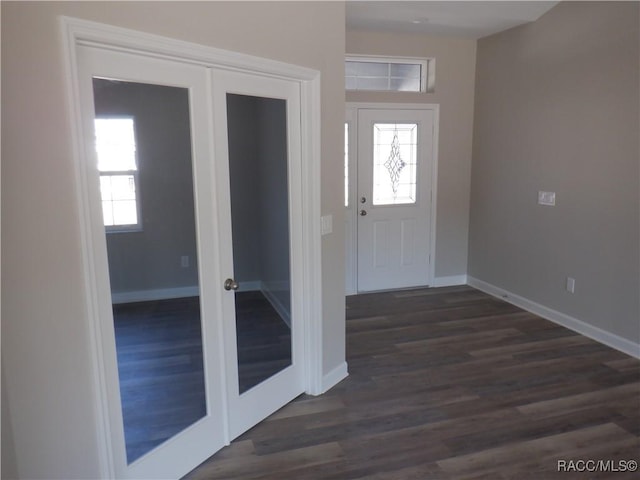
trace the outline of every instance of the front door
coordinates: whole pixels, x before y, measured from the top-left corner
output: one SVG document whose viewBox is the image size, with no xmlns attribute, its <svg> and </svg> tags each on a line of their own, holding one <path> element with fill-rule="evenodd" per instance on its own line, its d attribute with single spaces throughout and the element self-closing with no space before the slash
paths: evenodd
<svg viewBox="0 0 640 480">
<path fill-rule="evenodd" d="M 359 109 L 357 116 L 358 147 L 357 192 L 355 208 L 357 212 L 357 288 L 359 292 L 426 286 L 431 282 L 431 248 L 432 182 L 434 154 L 434 109 Z"/>
</svg>

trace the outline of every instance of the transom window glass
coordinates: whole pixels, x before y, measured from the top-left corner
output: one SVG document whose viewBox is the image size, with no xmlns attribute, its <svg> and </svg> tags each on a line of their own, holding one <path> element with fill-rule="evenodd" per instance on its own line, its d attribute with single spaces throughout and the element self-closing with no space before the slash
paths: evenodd
<svg viewBox="0 0 640 480">
<path fill-rule="evenodd" d="M 416 202 L 417 155 L 417 124 L 390 124 L 376 123 L 373 127 L 374 154 L 373 159 L 373 205 L 385 205 L 408 204 Z"/>
<path fill-rule="evenodd" d="M 348 57 L 345 62 L 345 85 L 347 90 L 426 92 L 434 92 L 434 59 L 405 59 L 401 58 L 385 59 L 374 57 Z"/>
<path fill-rule="evenodd" d="M 100 184 L 104 224 L 107 231 L 134 230 L 140 228 L 139 202 L 137 195 L 138 171 L 136 157 L 136 146 L 134 122 L 133 118 L 95 118 L 96 146 L 100 176 Z"/>
<path fill-rule="evenodd" d="M 345 199 L 345 207 L 349 207 L 349 124 L 345 121 L 345 129 L 344 133 L 345 137 L 345 143 L 344 166 L 344 177 Z"/>
</svg>

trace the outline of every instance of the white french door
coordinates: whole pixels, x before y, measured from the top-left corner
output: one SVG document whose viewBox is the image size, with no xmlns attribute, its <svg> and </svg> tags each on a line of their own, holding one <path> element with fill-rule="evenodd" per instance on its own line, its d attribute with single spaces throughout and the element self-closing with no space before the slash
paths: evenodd
<svg viewBox="0 0 640 480">
<path fill-rule="evenodd" d="M 95 313 L 97 378 L 110 474 L 118 478 L 176 478 L 184 475 L 229 442 L 306 390 L 317 394 L 318 357 L 311 361 L 308 351 L 319 346 L 309 339 L 311 305 L 318 301 L 311 287 L 320 269 L 310 258 L 320 247 L 310 235 L 313 202 L 302 186 L 309 183 L 311 167 L 302 161 L 301 83 L 295 80 L 228 70 L 96 46 L 77 45 L 77 100 L 83 152 L 79 167 L 88 258 L 89 309 Z M 103 145 L 96 139 L 97 125 L 110 124 L 109 120 L 120 120 Z M 112 133 L 128 125 L 124 137 Z M 173 330 L 161 330 L 171 323 Z"/>
<path fill-rule="evenodd" d="M 173 478 L 182 476 L 226 444 L 220 312 L 222 293 L 216 286 L 221 275 L 217 258 L 217 233 L 210 219 L 215 217 L 216 208 L 210 197 L 213 153 L 210 146 L 208 105 L 200 100 L 208 97 L 209 84 L 206 68 L 87 46 L 77 48 L 80 98 L 85 145 L 84 164 L 89 210 L 102 358 L 114 474 L 119 478 Z M 96 148 L 94 119 L 131 118 L 135 126 L 134 167 L 138 182 L 126 189 L 116 180 L 106 184 L 102 164 L 107 162 Z M 182 238 L 189 237 L 184 247 L 196 249 L 196 259 L 189 287 L 171 288 L 172 292 L 188 291 L 190 308 L 181 311 L 172 303 L 169 310 L 159 310 L 158 306 L 173 301 L 164 289 L 152 289 L 151 277 L 158 277 L 177 259 L 152 256 L 151 251 L 178 241 L 175 234 L 178 229 Z M 139 203 L 143 218 L 138 231 L 105 232 L 107 208 L 114 211 L 121 210 L 133 199 Z M 160 332 L 172 317 L 188 319 L 190 331 L 174 331 L 176 343 L 164 346 Z M 113 173 L 126 154 L 116 137 L 110 137 L 106 152 L 115 154 L 108 173 Z M 141 323 L 140 308 L 134 309 L 152 295 L 161 302 L 153 304 L 154 314 Z M 134 345 L 130 336 L 123 345 L 118 325 L 139 329 Z M 144 282 L 131 289 L 126 285 L 136 271 L 144 273 Z M 172 353 L 182 336 L 188 344 L 179 357 Z M 136 297 L 130 307 L 117 301 L 116 297 L 125 294 Z M 157 144 L 175 151 L 167 157 L 155 149 Z M 181 209 L 173 212 L 163 205 L 181 203 Z M 177 219 L 195 216 L 195 220 L 185 225 Z M 183 409 L 174 408 L 171 397 L 183 403 Z M 190 389 L 189 400 L 185 400 L 180 389 Z M 117 312 L 127 308 L 121 319 Z M 169 420 L 178 416 L 182 417 L 176 423 Z M 127 364 L 135 365 L 134 370 L 127 370 Z"/>
<path fill-rule="evenodd" d="M 225 328 L 227 394 L 229 431 L 233 439 L 305 391 L 303 356 L 302 293 L 300 289 L 303 283 L 302 217 L 295 214 L 302 202 L 301 193 L 296 187 L 301 176 L 300 113 L 300 86 L 294 82 L 229 71 L 214 71 L 212 80 L 217 163 L 218 173 L 217 191 L 220 205 L 221 267 L 229 279 L 223 301 Z M 255 299 L 266 298 L 289 326 L 289 334 L 284 327 L 284 342 L 279 345 L 242 345 L 256 343 L 256 339 L 246 339 L 238 333 L 243 326 L 242 300 L 244 296 Z M 250 373 L 251 366 L 243 366 L 242 356 L 252 356 L 251 350 L 269 349 L 271 365 L 263 376 Z"/>
<path fill-rule="evenodd" d="M 435 130 L 437 114 L 434 107 L 419 108 L 357 108 L 357 179 L 354 183 L 356 191 L 352 213 L 356 227 L 355 257 L 357 268 L 357 291 L 362 292 L 424 286 L 431 284 L 433 273 L 432 255 L 434 234 L 432 230 L 434 170 L 435 156 Z"/>
</svg>

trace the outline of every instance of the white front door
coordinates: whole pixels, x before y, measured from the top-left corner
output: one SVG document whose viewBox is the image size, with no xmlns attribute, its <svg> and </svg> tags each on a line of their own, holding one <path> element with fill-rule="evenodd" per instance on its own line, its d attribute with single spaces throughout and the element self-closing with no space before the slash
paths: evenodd
<svg viewBox="0 0 640 480">
<path fill-rule="evenodd" d="M 432 269 L 430 255 L 432 248 L 431 222 L 432 208 L 432 182 L 434 155 L 434 136 L 435 116 L 434 109 L 382 109 L 359 109 L 357 114 L 358 148 L 357 197 L 354 207 L 357 211 L 357 287 L 359 292 L 394 289 L 429 285 L 432 279 Z"/>
</svg>

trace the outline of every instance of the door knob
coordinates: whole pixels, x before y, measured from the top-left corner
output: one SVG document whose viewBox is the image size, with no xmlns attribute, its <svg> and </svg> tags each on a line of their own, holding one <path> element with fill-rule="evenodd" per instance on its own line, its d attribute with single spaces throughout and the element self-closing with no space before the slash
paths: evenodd
<svg viewBox="0 0 640 480">
<path fill-rule="evenodd" d="M 367 211 L 365 210 L 360 210 L 359 214 L 361 215 L 359 216 L 365 216 L 367 215 Z"/>
<path fill-rule="evenodd" d="M 366 204 L 366 197 L 362 196 L 360 200 L 360 203 L 364 204 L 365 202 Z"/>
<path fill-rule="evenodd" d="M 239 286 L 238 282 L 230 278 L 229 278 L 225 280 L 224 285 L 224 289 L 228 291 L 233 290 L 235 291 L 238 290 Z"/>
</svg>

